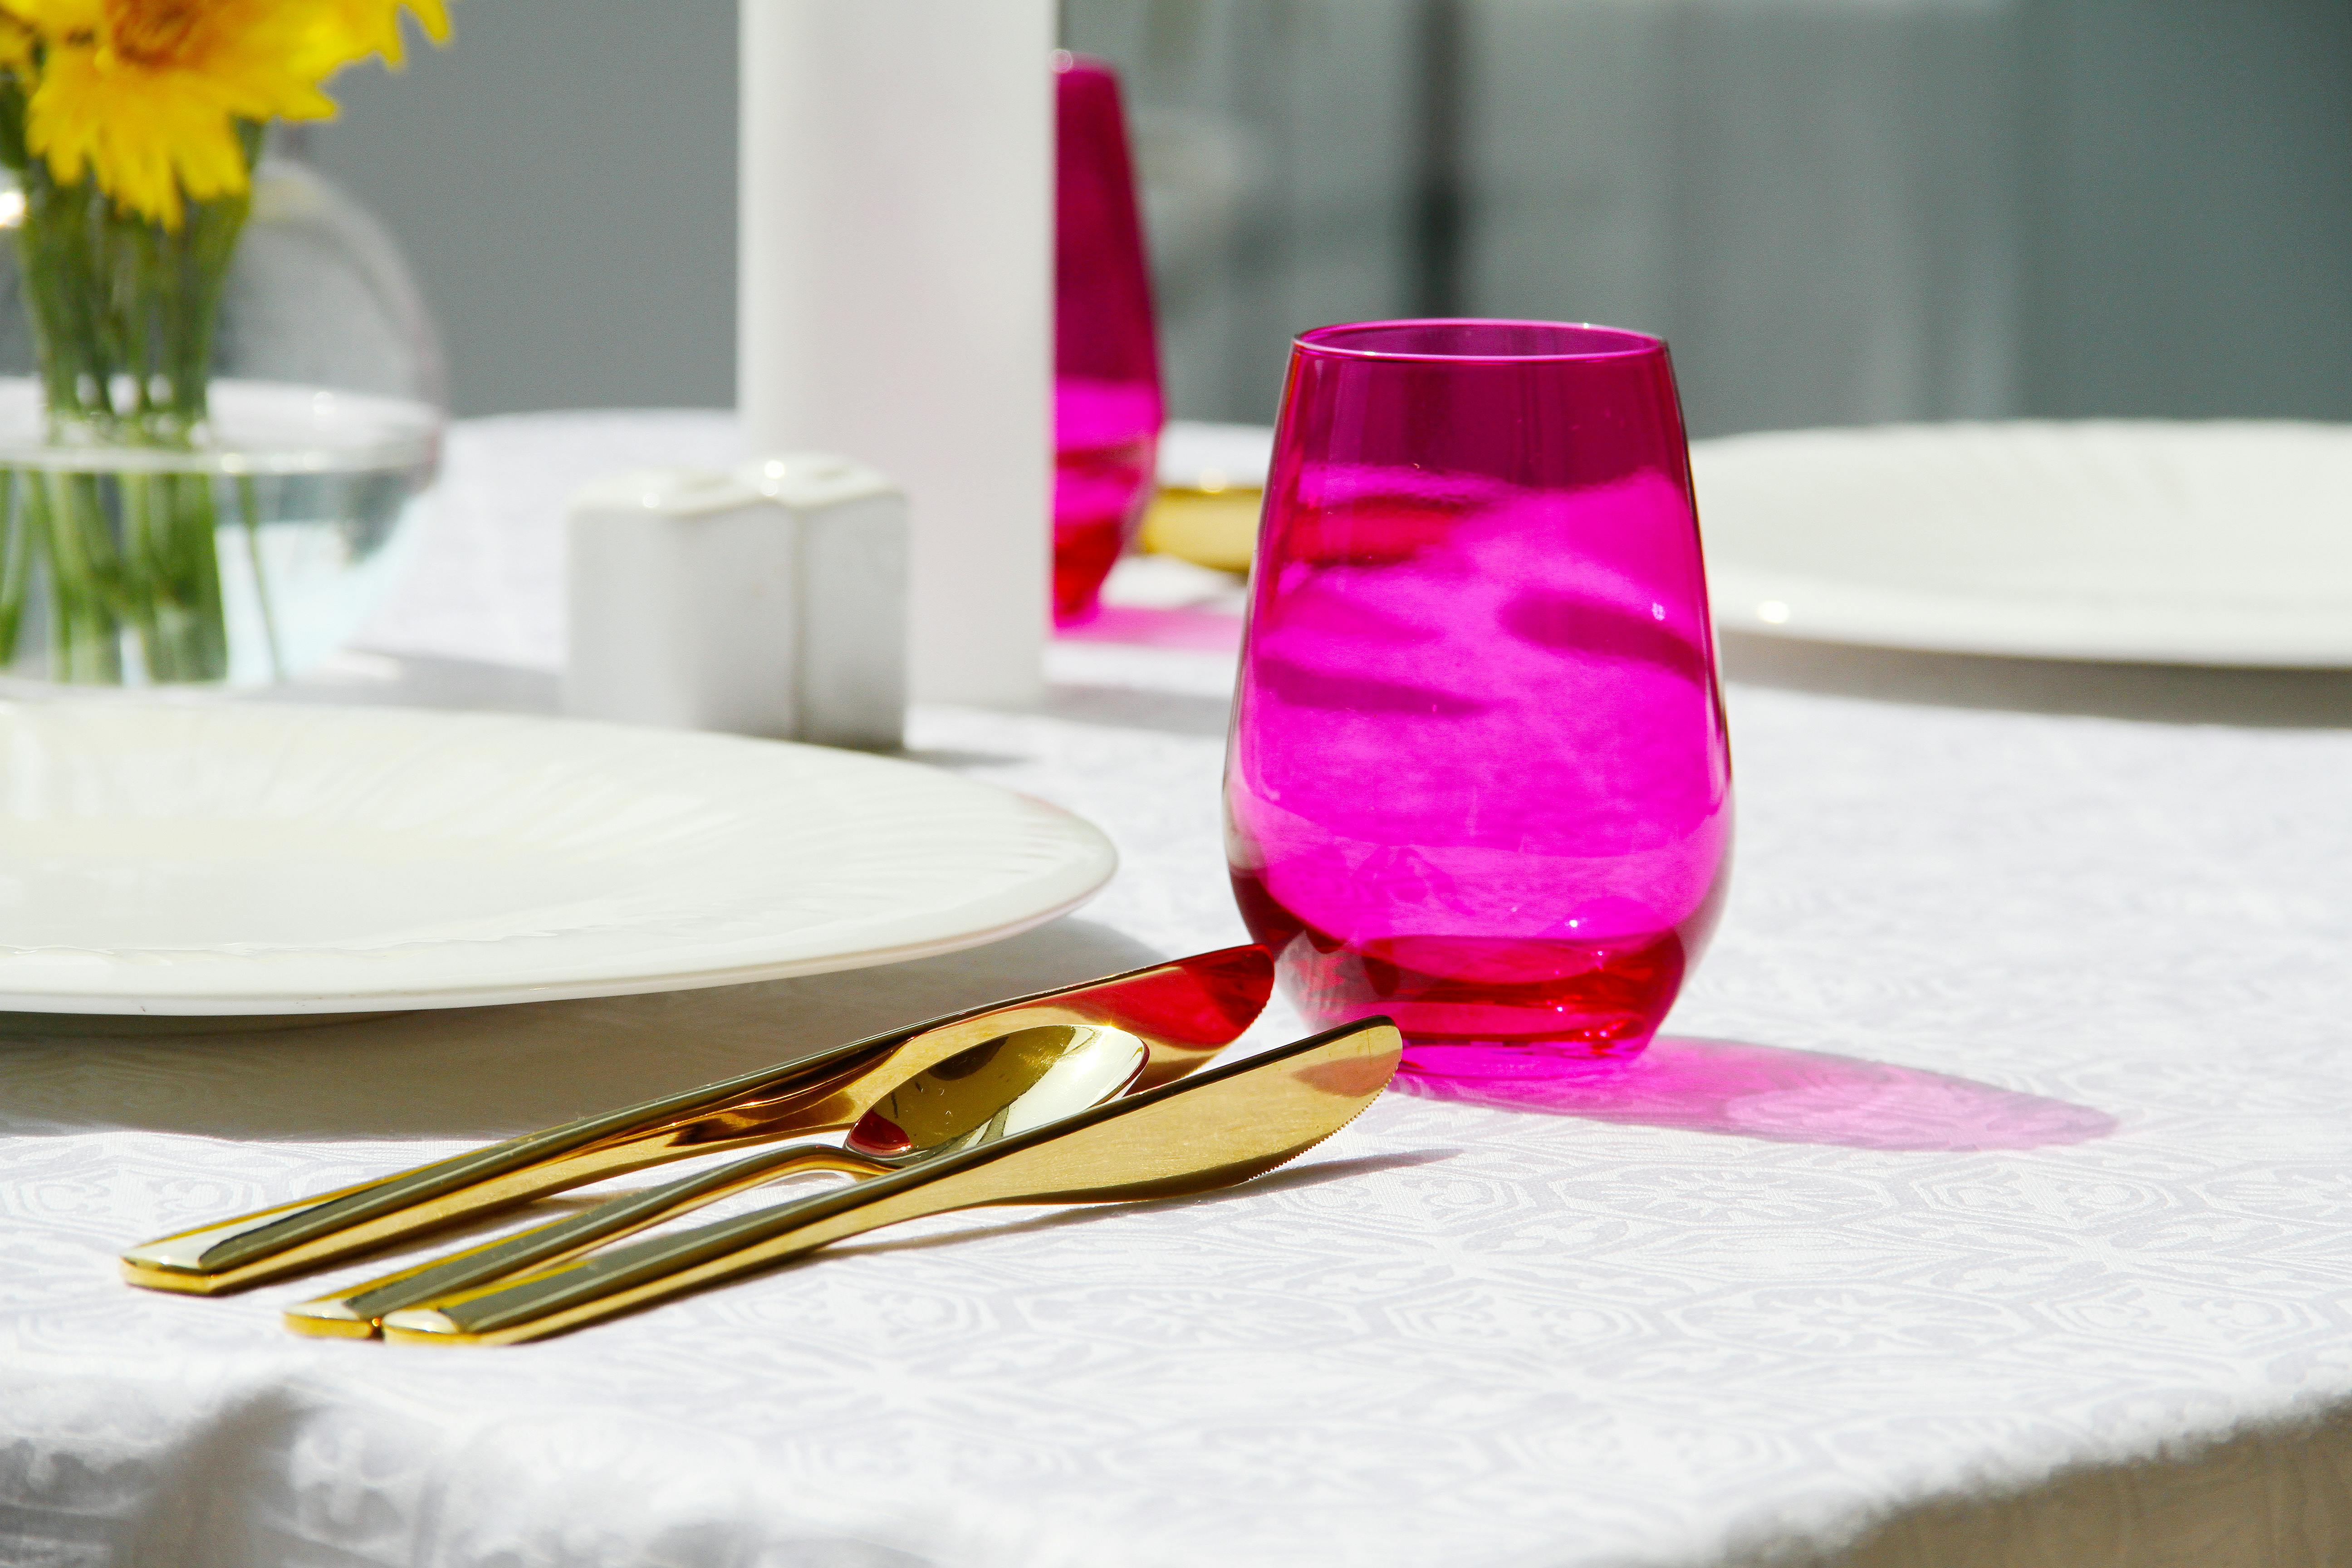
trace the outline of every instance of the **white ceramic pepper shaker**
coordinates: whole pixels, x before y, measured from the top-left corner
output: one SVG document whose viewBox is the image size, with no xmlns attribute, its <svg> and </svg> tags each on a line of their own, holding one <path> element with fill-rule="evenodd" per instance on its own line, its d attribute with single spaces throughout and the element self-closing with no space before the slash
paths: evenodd
<svg viewBox="0 0 2352 1568">
<path fill-rule="evenodd" d="M 820 744 L 884 751 L 902 747 L 908 686 L 910 537 L 908 500 L 901 489 L 870 468 L 828 454 L 793 454 L 741 466 L 735 476 L 793 518 L 798 549 L 797 739 Z"/>
<path fill-rule="evenodd" d="M 906 690 L 907 512 L 903 494 L 872 469 L 828 454 L 797 454 L 743 466 L 731 475 L 688 469 L 644 469 L 590 484 L 573 498 L 569 534 L 570 650 L 563 686 L 565 711 L 579 716 L 666 727 L 704 729 L 875 750 L 902 744 Z"/>
</svg>

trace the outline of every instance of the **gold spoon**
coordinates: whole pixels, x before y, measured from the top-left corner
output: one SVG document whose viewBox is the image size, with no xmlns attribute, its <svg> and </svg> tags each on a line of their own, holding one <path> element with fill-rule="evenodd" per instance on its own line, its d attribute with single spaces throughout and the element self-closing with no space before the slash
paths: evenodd
<svg viewBox="0 0 2352 1568">
<path fill-rule="evenodd" d="M 609 1201 L 573 1215 L 287 1308 L 286 1327 L 314 1336 L 369 1337 L 387 1312 L 436 1300 L 566 1258 L 742 1191 L 795 1175 L 831 1171 L 869 1177 L 979 1146 L 1114 1099 L 1135 1086 L 1150 1055 L 1146 1042 L 1132 1034 L 1103 1026 L 1032 1026 L 973 1046 L 897 1087 L 857 1122 L 842 1145 L 802 1144 L 767 1152 Z"/>
<path fill-rule="evenodd" d="M 1348 1124 L 1385 1089 L 1401 1058 L 1402 1037 L 1390 1019 L 1372 1018 L 954 1153 L 742 1215 L 598 1252 L 545 1270 L 385 1315 L 387 1340 L 428 1344 L 506 1343 L 544 1337 L 759 1269 L 851 1236 L 916 1217 L 985 1205 L 1099 1202 L 1183 1194 L 1239 1183 L 1286 1163 Z"/>
<path fill-rule="evenodd" d="M 1209 952 L 960 1012 L 690 1090 L 589 1117 L 376 1180 L 157 1238 L 124 1252 L 121 1267 L 128 1282 L 152 1289 L 208 1295 L 243 1289 L 618 1174 L 667 1162 L 851 1126 L 893 1088 L 976 1043 L 1031 1026 L 1098 1024 L 1129 1031 L 1150 1045 L 1146 1086 L 1181 1077 L 1242 1033 L 1261 1011 L 1271 991 L 1272 961 L 1263 948 L 1245 946 Z"/>
</svg>

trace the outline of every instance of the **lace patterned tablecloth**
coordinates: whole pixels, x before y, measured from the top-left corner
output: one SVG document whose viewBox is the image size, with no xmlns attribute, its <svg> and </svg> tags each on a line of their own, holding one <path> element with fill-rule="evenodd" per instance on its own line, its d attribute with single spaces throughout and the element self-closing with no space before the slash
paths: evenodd
<svg viewBox="0 0 2352 1568">
<path fill-rule="evenodd" d="M 0 1041 L 0 1563 L 674 1566 L 680 1568 L 1497 1568 L 1832 1561 L 1878 1565 L 2323 1563 L 2352 1551 L 2352 732 L 2336 723 L 2235 728 L 1828 694 L 1790 679 L 1730 690 L 1743 829 L 1729 917 L 1659 1045 L 1636 1066 L 1548 1096 L 1391 1097 L 1298 1165 L 1234 1193 L 1125 1208 L 996 1211 L 913 1225 L 743 1284 L 531 1348 L 455 1352 L 291 1338 L 275 1314 L 316 1281 L 207 1302 L 134 1292 L 112 1276 L 118 1247 L 963 1002 L 1242 937 L 1223 885 L 1215 816 L 1227 658 L 1092 643 L 1055 648 L 1053 700 L 1036 714 L 922 710 L 912 740 L 924 758 L 1069 805 L 1118 840 L 1124 870 L 1081 915 L 1001 947 L 897 969 L 719 992 L 402 1017 L 272 1035 Z M 716 416 L 593 415 L 477 422 L 453 439 L 449 505 L 404 593 L 321 690 L 543 706 L 559 651 L 557 518 L 567 484 L 615 464 L 725 458 L 733 437 Z M 1254 1040 L 1297 1027 L 1279 1006 Z"/>
</svg>

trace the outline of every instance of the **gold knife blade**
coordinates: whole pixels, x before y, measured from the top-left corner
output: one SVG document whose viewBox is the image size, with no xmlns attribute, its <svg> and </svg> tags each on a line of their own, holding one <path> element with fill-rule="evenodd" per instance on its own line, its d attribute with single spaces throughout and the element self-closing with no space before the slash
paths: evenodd
<svg viewBox="0 0 2352 1568">
<path fill-rule="evenodd" d="M 761 1268 L 858 1234 L 916 1217 L 988 1205 L 1108 1202 L 1187 1194 L 1237 1184 L 1288 1162 L 1352 1121 L 1387 1087 L 1401 1058 L 1402 1038 L 1391 1020 L 1377 1016 L 1073 1116 L 971 1152 L 686 1231 L 616 1247 L 515 1279 L 385 1315 L 384 1338 L 412 1344 L 499 1344 L 546 1337 Z"/>
<path fill-rule="evenodd" d="M 156 1238 L 121 1254 L 123 1278 L 142 1288 L 207 1295 L 241 1289 L 617 1174 L 680 1159 L 849 1126 L 898 1084 L 982 1041 L 1012 1030 L 1048 1024 L 1108 1024 L 1140 1037 L 1150 1049 L 1144 1082 L 1167 1082 L 1188 1073 L 1253 1023 L 1271 993 L 1272 961 L 1262 947 L 1241 946 L 1188 957 L 952 1014 L 690 1090 L 582 1119 L 370 1182 Z"/>
</svg>

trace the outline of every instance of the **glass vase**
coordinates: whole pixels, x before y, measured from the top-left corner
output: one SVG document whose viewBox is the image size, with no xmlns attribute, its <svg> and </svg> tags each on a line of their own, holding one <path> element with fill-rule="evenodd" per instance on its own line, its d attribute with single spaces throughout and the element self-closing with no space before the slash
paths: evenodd
<svg viewBox="0 0 2352 1568">
<path fill-rule="evenodd" d="M 397 573 L 436 473 L 445 416 L 441 355 L 430 319 L 396 247 L 362 209 L 300 161 L 270 157 L 255 169 L 248 203 L 194 205 L 178 233 L 122 222 L 80 188 L 47 183 L 37 163 L 25 184 L 0 193 L 0 671 L 21 678 L 93 685 L 259 684 L 297 675 L 348 640 Z"/>
</svg>

